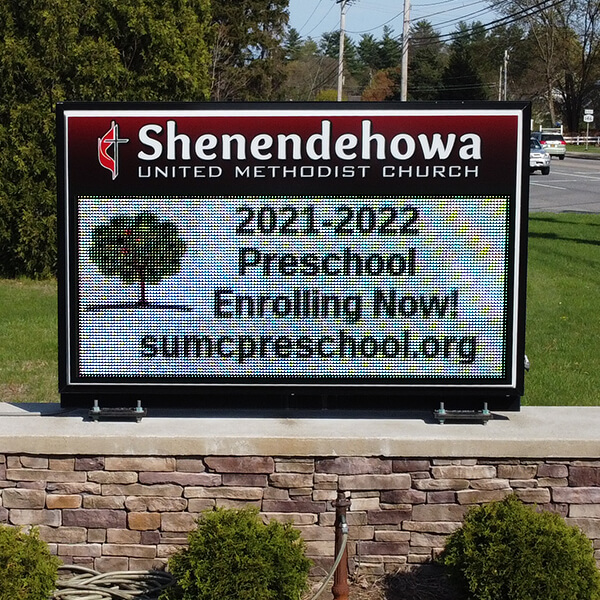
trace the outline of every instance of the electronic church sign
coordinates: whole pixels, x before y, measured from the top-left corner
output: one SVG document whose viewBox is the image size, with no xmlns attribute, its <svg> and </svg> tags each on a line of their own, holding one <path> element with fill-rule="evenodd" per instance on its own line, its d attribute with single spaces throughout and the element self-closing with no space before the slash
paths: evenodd
<svg viewBox="0 0 600 600">
<path fill-rule="evenodd" d="M 529 107 L 527 103 L 427 104 L 330 103 L 253 105 L 64 103 L 58 106 L 58 165 L 60 234 L 59 321 L 60 390 L 65 406 L 127 398 L 167 406 L 183 401 L 196 407 L 219 407 L 233 397 L 241 408 L 268 407 L 270 399 L 297 396 L 300 409 L 322 395 L 353 408 L 435 406 L 442 399 L 462 405 L 486 400 L 491 408 L 518 408 L 523 382 Z"/>
</svg>

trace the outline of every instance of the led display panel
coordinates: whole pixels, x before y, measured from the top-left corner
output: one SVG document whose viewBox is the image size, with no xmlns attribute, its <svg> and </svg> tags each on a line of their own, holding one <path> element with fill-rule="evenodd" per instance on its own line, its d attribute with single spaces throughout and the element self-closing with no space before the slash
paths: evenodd
<svg viewBox="0 0 600 600">
<path fill-rule="evenodd" d="M 528 105 L 521 103 L 445 104 L 283 104 L 269 105 L 63 104 L 58 106 L 60 252 L 59 313 L 60 390 L 64 404 L 130 395 L 169 405 L 178 400 L 209 407 L 214 398 L 237 395 L 240 407 L 259 408 L 268 395 L 323 394 L 352 399 L 353 406 L 370 408 L 375 398 L 389 398 L 397 408 L 438 402 L 443 399 L 487 401 L 498 407 L 514 407 L 523 389 L 525 256 L 527 192 Z"/>
</svg>

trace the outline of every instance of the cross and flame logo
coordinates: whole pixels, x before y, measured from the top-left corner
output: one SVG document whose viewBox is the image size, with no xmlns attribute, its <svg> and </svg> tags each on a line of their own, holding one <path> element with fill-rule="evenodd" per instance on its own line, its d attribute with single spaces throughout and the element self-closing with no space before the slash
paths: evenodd
<svg viewBox="0 0 600 600">
<path fill-rule="evenodd" d="M 100 138 L 98 138 L 98 158 L 100 165 L 108 170 L 112 172 L 112 180 L 115 180 L 119 172 L 119 144 L 129 142 L 129 138 L 119 138 L 118 124 L 112 120 L 110 129 Z"/>
</svg>

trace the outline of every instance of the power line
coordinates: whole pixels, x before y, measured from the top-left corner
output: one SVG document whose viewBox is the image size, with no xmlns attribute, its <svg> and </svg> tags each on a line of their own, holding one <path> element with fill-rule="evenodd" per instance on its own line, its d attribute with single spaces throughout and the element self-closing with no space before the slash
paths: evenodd
<svg viewBox="0 0 600 600">
<path fill-rule="evenodd" d="M 495 28 L 514 23 L 547 9 L 552 9 L 566 0 L 540 0 L 542 1 L 529 7 L 526 7 L 518 11 L 491 21 L 482 25 L 483 31 L 488 31 Z M 436 28 L 440 26 L 448 26 L 462 22 L 467 18 L 475 16 L 479 14 L 484 14 L 493 11 L 488 7 L 486 7 L 454 19 L 450 19 L 442 22 L 435 25 Z M 466 6 L 472 6 L 480 2 L 474 2 L 469 4 L 422 16 L 417 20 L 427 20 L 428 18 L 463 8 Z M 357 34 L 365 33 L 379 29 L 402 15 L 404 13 L 398 13 L 393 17 L 376 27 L 360 31 L 348 31 L 348 33 Z M 442 41 L 452 39 L 456 32 L 445 33 L 427 38 L 419 38 L 425 42 L 429 39 Z M 448 2 L 435 2 L 431 5 L 445 4 Z M 394 38 L 398 41 L 403 37 L 399 35 Z M 503 2 L 498 5 L 508 4 L 508 2 Z"/>
<path fill-rule="evenodd" d="M 496 19 L 476 27 L 477 31 L 490 31 L 499 27 L 512 24 L 527 18 L 547 9 L 551 9 L 563 3 L 566 0 L 542 0 L 536 4 L 500 18 Z M 333 65 L 331 69 L 320 78 L 320 81 L 313 84 L 311 92 L 322 87 L 326 83 L 330 82 L 337 72 L 339 66 Z M 419 43 L 425 43 L 428 41 L 437 41 L 442 42 L 455 36 L 456 32 L 453 33 L 422 37 L 418 38 Z M 462 86 L 455 86 L 459 89 L 467 89 L 464 85 Z M 400 40 L 402 36 L 396 36 L 396 41 Z M 482 84 L 485 86 L 492 86 L 495 84 Z"/>
<path fill-rule="evenodd" d="M 463 9 L 470 6 L 481 4 L 480 0 L 476 0 L 476 1 L 458 6 L 452 7 L 442 11 L 432 13 L 419 17 L 419 20 L 428 19 L 429 17 L 452 12 Z M 356 31 L 348 31 L 348 33 L 357 34 L 367 33 L 384 27 L 393 21 L 403 16 L 403 12 L 399 12 L 389 19 L 377 26 L 362 30 Z M 417 11 L 426 7 L 432 6 L 449 5 L 449 0 L 440 0 L 438 1 L 411 7 Z M 460 17 L 443 23 L 442 24 L 458 22 L 471 15 L 464 15 Z M 475 12 L 495 12 L 494 8 L 486 7 Z M 499 3 L 501 6 L 504 2 Z"/>
<path fill-rule="evenodd" d="M 543 0 L 531 6 L 510 14 L 477 26 L 477 30 L 485 32 L 490 31 L 499 27 L 512 24 L 527 18 L 545 10 L 555 8 L 566 0 Z M 430 41 L 438 41 L 442 42 L 454 38 L 457 32 L 452 32 L 445 34 L 439 34 L 418 38 L 419 43 L 424 43 Z M 459 23 L 464 21 L 464 16 L 463 18 L 450 20 L 443 24 Z M 399 35 L 392 38 L 396 41 L 401 41 L 403 35 Z M 471 14 L 471 16 L 480 12 L 481 11 L 477 11 Z M 350 33 L 362 33 L 360 32 L 347 32 Z M 426 20 L 424 17 L 418 20 Z M 379 29 L 381 25 L 373 29 Z M 331 8 L 336 5 L 332 4 Z"/>
<path fill-rule="evenodd" d="M 469 13 L 463 15 L 458 19 L 454 18 L 436 24 L 436 27 L 440 27 L 445 25 L 449 25 L 463 21 L 467 18 L 475 16 L 481 14 L 489 13 L 494 11 L 488 7 L 485 7 Z M 422 16 L 417 20 L 427 20 L 431 17 L 449 13 L 457 9 L 446 9 L 448 10 L 439 11 Z M 476 5 L 481 3 L 477 1 L 463 6 L 466 7 Z"/>
<path fill-rule="evenodd" d="M 390 19 L 381 24 L 377 26 L 372 28 L 359 31 L 352 31 L 348 30 L 348 33 L 357 34 L 365 33 L 379 29 L 383 27 L 397 18 L 403 15 L 403 12 L 400 12 Z"/>
<path fill-rule="evenodd" d="M 335 2 L 333 5 L 332 3 L 329 9 L 322 18 L 306 35 L 310 35 L 327 17 L 335 5 Z"/>
<path fill-rule="evenodd" d="M 476 89 L 487 88 L 491 89 L 497 87 L 497 83 L 485 83 L 480 83 L 466 84 L 456 85 L 444 85 L 442 89 L 444 90 L 455 91 Z M 418 88 L 424 91 L 434 91 L 440 88 Z"/>
<path fill-rule="evenodd" d="M 487 32 L 497 28 L 518 22 L 545 10 L 555 8 L 566 0 L 544 0 L 532 6 L 508 15 L 477 26 L 477 31 Z M 436 41 L 443 41 L 451 39 L 455 37 L 458 32 L 453 32 L 446 34 L 440 34 L 432 36 L 419 37 L 419 42 Z M 394 39 L 400 40 L 402 36 L 398 36 Z M 551 2 L 551 4 L 546 3 Z"/>
<path fill-rule="evenodd" d="M 470 6 L 481 4 L 481 0 L 476 0 L 467 4 L 464 4 L 458 7 L 451 8 L 426 15 L 420 17 L 420 20 L 429 18 L 429 17 L 456 11 Z M 395 14 L 394 16 L 378 26 L 363 30 L 357 31 L 352 31 L 348 30 L 348 33 L 357 34 L 365 33 L 379 29 L 390 23 L 399 17 L 403 16 L 403 12 Z M 414 6 L 412 7 L 415 11 L 425 6 L 445 5 L 449 4 L 447 0 L 443 0 L 441 1 L 419 6 Z M 480 12 L 490 12 L 493 10 L 488 7 L 481 9 L 472 14 Z M 458 22 L 462 19 L 457 19 L 456 22 Z M 470 16 L 469 14 L 464 16 Z"/>
<path fill-rule="evenodd" d="M 432 6 L 446 5 L 449 3 L 448 0 L 439 0 L 439 1 L 428 3 L 422 4 L 418 4 L 420 5 L 413 8 L 417 9 Z M 463 5 L 459 6 L 449 10 L 457 10 L 463 7 Z"/>
<path fill-rule="evenodd" d="M 298 33 L 302 33 L 301 32 L 308 23 L 315 13 L 321 4 L 323 0 L 319 0 L 318 4 L 315 7 L 310 15 L 302 26 L 298 31 Z"/>
<path fill-rule="evenodd" d="M 312 86 L 311 93 L 316 90 L 317 90 L 330 81 L 337 75 L 338 71 L 338 67 L 337 62 L 324 77 L 322 77 L 320 81 Z"/>
</svg>

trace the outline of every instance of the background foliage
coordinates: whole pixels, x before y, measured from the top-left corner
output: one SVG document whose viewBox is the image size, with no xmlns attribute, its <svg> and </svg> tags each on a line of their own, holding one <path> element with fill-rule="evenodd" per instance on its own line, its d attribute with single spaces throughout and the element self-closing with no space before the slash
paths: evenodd
<svg viewBox="0 0 600 600">
<path fill-rule="evenodd" d="M 58 101 L 298 101 L 331 100 L 337 98 L 339 32 L 325 32 L 316 40 L 288 27 L 288 0 L 0 0 L 0 148 L 0 277 L 24 276 L 43 278 L 56 274 L 56 204 L 54 108 Z M 600 108 L 600 0 L 541 2 L 537 0 L 488 0 L 502 18 L 494 24 L 459 22 L 454 32 L 442 34 L 427 20 L 412 22 L 409 40 L 408 99 L 415 101 L 497 99 L 502 91 L 498 68 L 507 65 L 507 99 L 532 101 L 535 126 L 563 123 L 568 132 L 585 131 L 582 120 L 583 108 Z M 369 32 L 346 38 L 343 100 L 396 101 L 400 100 L 402 35 L 385 25 L 379 38 Z"/>
<path fill-rule="evenodd" d="M 94 101 L 205 100 L 209 93 L 208 57 L 211 26 L 208 0 L 91 0 L 0 0 L 0 21 L 4 28 L 0 44 L 0 232 L 0 275 L 10 277 L 18 275 L 45 277 L 56 271 L 56 197 L 54 111 L 56 102 L 67 100 Z"/>
<path fill-rule="evenodd" d="M 0 231 L 0 277 L 26 276 L 42 278 L 56 273 L 56 195 L 54 113 L 56 103 L 62 101 L 181 101 L 274 99 L 279 96 L 283 74 L 282 35 L 287 19 L 287 0 L 160 0 L 0 0 L 0 22 L 3 28 L 0 40 Z"/>
<path fill-rule="evenodd" d="M 214 27 L 212 50 L 210 98 L 215 101 L 259 101 L 284 99 L 282 86 L 285 77 L 283 40 L 288 19 L 287 7 L 289 0 L 212 0 L 212 8 Z"/>
<path fill-rule="evenodd" d="M 579 0 L 543 2 L 536 0 L 488 0 L 500 17 L 490 22 L 459 22 L 452 33 L 439 33 L 427 19 L 411 23 L 408 45 L 408 99 L 416 101 L 437 100 L 497 100 L 504 96 L 500 69 L 506 67 L 507 100 L 532 100 L 536 123 L 552 127 L 561 122 L 570 133 L 582 130 L 583 108 L 600 107 L 600 0 Z M 345 91 L 349 99 L 391 101 L 400 100 L 402 35 L 385 26 L 379 39 L 367 32 L 345 40 Z M 335 32 L 324 33 L 319 40 L 303 39 L 298 31 L 289 29 L 285 43 L 287 64 L 286 99 L 315 100 L 323 89 L 336 89 L 337 83 L 337 59 L 339 35 Z"/>
</svg>

